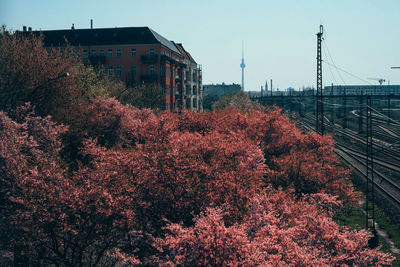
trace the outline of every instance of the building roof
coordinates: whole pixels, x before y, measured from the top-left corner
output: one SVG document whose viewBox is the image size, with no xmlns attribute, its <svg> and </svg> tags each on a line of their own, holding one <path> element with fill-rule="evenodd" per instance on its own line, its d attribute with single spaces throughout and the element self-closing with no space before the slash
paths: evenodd
<svg viewBox="0 0 400 267">
<path fill-rule="evenodd" d="M 173 41 L 170 41 L 165 38 L 153 30 L 149 28 L 148 28 L 153 34 L 153 35 L 158 41 L 158 42 L 172 50 L 183 56 L 181 52 L 177 49 L 173 43 Z"/>
<path fill-rule="evenodd" d="M 172 41 L 184 57 L 188 59 L 190 61 L 197 64 L 190 54 L 190 53 L 186 51 L 181 43 L 176 43 Z"/>
<path fill-rule="evenodd" d="M 44 46 L 48 47 L 53 46 L 63 46 L 67 44 L 74 46 L 85 46 L 108 45 L 119 45 L 142 44 L 161 44 L 174 52 L 182 56 L 182 53 L 177 49 L 173 43 L 148 27 L 124 27 L 120 28 L 106 28 L 84 29 L 53 30 L 43 31 L 34 31 L 33 33 L 38 35 L 38 34 L 42 33 L 44 37 Z"/>
</svg>

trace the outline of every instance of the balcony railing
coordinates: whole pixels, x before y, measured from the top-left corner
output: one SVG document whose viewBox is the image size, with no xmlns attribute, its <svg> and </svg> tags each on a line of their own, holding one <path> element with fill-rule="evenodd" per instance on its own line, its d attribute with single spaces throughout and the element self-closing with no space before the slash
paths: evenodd
<svg viewBox="0 0 400 267">
<path fill-rule="evenodd" d="M 156 63 L 158 60 L 158 55 L 154 54 L 143 54 L 145 55 L 141 55 L 141 61 L 144 63 Z"/>
<path fill-rule="evenodd" d="M 158 76 L 155 74 L 151 75 L 141 75 L 140 78 L 141 76 L 141 81 L 146 82 L 156 82 L 158 80 Z"/>
<path fill-rule="evenodd" d="M 181 64 L 172 58 L 166 55 L 161 55 L 160 57 L 160 61 L 163 62 L 168 62 L 173 65 L 174 65 Z"/>
</svg>

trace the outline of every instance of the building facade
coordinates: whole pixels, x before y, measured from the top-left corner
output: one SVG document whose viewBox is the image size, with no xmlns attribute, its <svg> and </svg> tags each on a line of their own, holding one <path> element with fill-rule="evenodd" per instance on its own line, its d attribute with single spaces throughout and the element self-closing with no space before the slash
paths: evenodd
<svg viewBox="0 0 400 267">
<path fill-rule="evenodd" d="M 185 91 L 185 108 L 193 110 L 202 111 L 203 109 L 203 101 L 202 78 L 202 72 L 201 65 L 197 64 L 188 51 L 186 51 L 181 43 L 175 44 L 178 49 L 184 56 L 184 63 L 186 67 L 183 79 L 184 79 Z"/>
<path fill-rule="evenodd" d="M 32 33 L 37 35 L 42 34 L 45 48 L 51 53 L 54 49 L 58 49 L 66 56 L 74 55 L 89 63 L 106 74 L 111 77 L 115 77 L 125 82 L 129 86 L 137 84 L 150 84 L 161 86 L 165 89 L 165 104 L 164 108 L 168 110 L 175 111 L 189 106 L 184 102 L 190 96 L 186 96 L 185 73 L 194 67 L 192 63 L 189 67 L 187 59 L 174 42 L 168 40 L 153 30 L 148 27 L 135 27 L 87 29 L 76 29 L 73 27 L 67 30 L 58 30 L 26 32 L 26 27 L 24 27 L 23 33 Z M 190 105 L 190 109 L 201 110 L 200 106 L 194 106 Z"/>
</svg>

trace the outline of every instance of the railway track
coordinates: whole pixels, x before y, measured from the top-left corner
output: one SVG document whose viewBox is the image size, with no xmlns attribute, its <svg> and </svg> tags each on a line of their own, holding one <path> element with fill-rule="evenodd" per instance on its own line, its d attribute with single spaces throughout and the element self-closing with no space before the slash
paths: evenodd
<svg viewBox="0 0 400 267">
<path fill-rule="evenodd" d="M 396 172 L 400 175 L 400 165 L 396 165 L 391 163 L 391 162 L 381 159 L 375 159 L 374 158 L 373 163 L 384 167 Z M 354 149 L 349 148 L 339 144 L 335 144 L 337 145 L 335 146 L 349 154 L 353 155 L 361 159 L 366 160 L 366 156 L 365 153 L 363 153 Z"/>
<path fill-rule="evenodd" d="M 371 178 L 368 178 L 371 182 L 374 182 L 375 187 L 379 189 L 379 191 L 398 205 L 400 205 L 400 186 L 384 175 L 378 171 L 374 170 L 374 180 L 372 181 Z M 367 179 L 366 174 L 365 176 L 366 170 L 366 164 L 360 160 L 361 159 L 347 152 L 341 148 L 337 148 L 335 151 L 352 169 L 357 171 L 365 179 Z"/>
<path fill-rule="evenodd" d="M 373 146 L 375 152 L 378 152 L 384 156 L 391 158 L 394 161 L 400 163 L 400 150 L 398 146 L 400 143 L 400 139 L 393 140 L 392 142 L 387 142 L 387 140 L 381 140 L 380 135 L 376 136 L 376 131 L 374 131 Z M 348 138 L 358 144 L 366 145 L 365 138 L 359 135 L 358 133 L 346 128 L 346 130 L 339 125 L 330 123 L 326 125 L 326 128 L 330 130 L 334 137 L 337 142 L 341 142 L 340 135 Z M 301 119 L 301 121 L 308 124 L 312 129 L 315 122 L 315 119 L 309 116 L 308 116 Z M 399 141 L 399 144 L 394 146 L 390 146 L 395 143 Z"/>
<path fill-rule="evenodd" d="M 374 165 L 377 166 L 374 170 L 374 184 L 379 192 L 399 207 L 400 207 L 400 151 L 391 148 L 387 148 L 388 144 L 384 141 L 380 140 L 376 137 L 374 137 L 374 153 L 377 153 L 373 160 Z M 327 125 L 337 143 L 336 145 L 335 152 L 343 161 L 346 164 L 364 178 L 362 179 L 367 179 L 366 175 L 366 156 L 364 152 L 359 149 L 360 145 L 363 149 L 366 145 L 365 138 L 361 137 L 355 132 L 348 129 L 344 129 L 337 125 L 331 123 Z M 298 121 L 303 129 L 307 131 L 311 131 L 315 132 L 314 123 L 315 125 L 315 118 L 308 116 L 301 118 L 297 117 Z M 358 148 L 352 148 L 348 141 L 343 141 L 343 136 L 351 140 L 353 146 Z M 385 174 L 381 172 L 381 168 L 385 170 Z M 384 130 L 383 131 L 387 134 L 391 134 Z M 386 173 L 390 173 L 392 175 L 387 175 Z"/>
</svg>

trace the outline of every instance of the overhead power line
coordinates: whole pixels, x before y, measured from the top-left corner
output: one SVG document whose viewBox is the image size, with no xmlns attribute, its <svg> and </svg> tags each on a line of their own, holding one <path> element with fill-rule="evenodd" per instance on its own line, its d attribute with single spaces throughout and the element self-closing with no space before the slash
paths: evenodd
<svg viewBox="0 0 400 267">
<path fill-rule="evenodd" d="M 330 65 L 343 72 L 347 74 L 364 82 L 370 85 L 374 85 L 373 84 L 364 79 L 360 78 L 360 77 L 345 70 L 336 66 L 334 66 L 328 62 L 324 61 L 322 62 L 328 65 Z"/>
<path fill-rule="evenodd" d="M 338 70 L 338 69 L 331 55 L 327 44 L 324 38 L 322 42 L 332 63 L 336 70 L 338 75 L 342 81 L 344 85 L 345 84 L 346 86 L 346 83 L 341 74 Z"/>
</svg>

